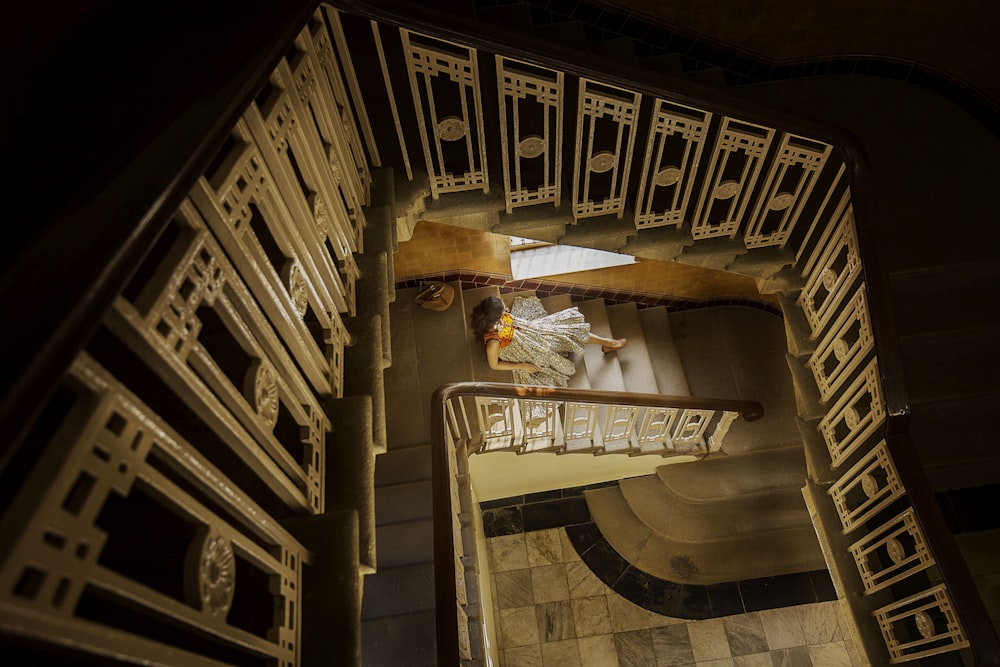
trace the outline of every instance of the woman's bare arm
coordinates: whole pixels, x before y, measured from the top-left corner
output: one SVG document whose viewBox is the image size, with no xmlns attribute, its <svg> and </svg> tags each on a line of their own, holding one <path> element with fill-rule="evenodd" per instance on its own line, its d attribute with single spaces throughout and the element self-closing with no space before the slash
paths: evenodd
<svg viewBox="0 0 1000 667">
<path fill-rule="evenodd" d="M 537 366 L 533 364 L 525 362 L 510 362 L 499 359 L 500 342 L 496 340 L 489 340 L 486 344 L 486 352 L 488 361 L 491 368 L 495 370 L 522 370 L 533 374 L 539 371 Z"/>
</svg>

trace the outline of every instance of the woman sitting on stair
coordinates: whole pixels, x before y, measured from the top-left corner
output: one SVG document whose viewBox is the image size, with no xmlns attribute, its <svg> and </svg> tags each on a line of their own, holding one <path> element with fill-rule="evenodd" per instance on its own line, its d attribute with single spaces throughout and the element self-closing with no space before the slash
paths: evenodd
<svg viewBox="0 0 1000 667">
<path fill-rule="evenodd" d="M 565 356 L 569 353 L 582 353 L 584 344 L 599 344 L 605 354 L 624 347 L 628 339 L 609 339 L 592 334 L 581 312 L 575 306 L 549 314 L 537 297 L 516 297 L 509 310 L 498 296 L 484 298 L 471 312 L 472 330 L 485 342 L 487 358 L 493 370 L 512 370 L 514 383 L 561 387 L 566 387 L 568 379 L 575 373 L 575 364 Z"/>
</svg>

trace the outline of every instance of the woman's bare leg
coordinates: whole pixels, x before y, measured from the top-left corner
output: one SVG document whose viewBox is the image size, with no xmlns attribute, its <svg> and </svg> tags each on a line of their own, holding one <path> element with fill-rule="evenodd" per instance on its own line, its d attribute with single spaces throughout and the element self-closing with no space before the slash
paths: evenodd
<svg viewBox="0 0 1000 667">
<path fill-rule="evenodd" d="M 627 343 L 627 338 L 614 339 L 598 336 L 591 333 L 587 344 L 597 344 L 601 345 L 602 351 L 606 353 L 623 348 Z"/>
</svg>

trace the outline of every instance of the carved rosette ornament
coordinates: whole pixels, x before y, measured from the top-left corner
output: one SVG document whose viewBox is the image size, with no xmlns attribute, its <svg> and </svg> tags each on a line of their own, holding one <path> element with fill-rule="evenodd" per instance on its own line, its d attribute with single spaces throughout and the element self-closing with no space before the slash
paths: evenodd
<svg viewBox="0 0 1000 667">
<path fill-rule="evenodd" d="M 277 419 L 279 408 L 279 402 L 278 389 L 274 371 L 268 363 L 258 359 L 247 371 L 244 388 L 245 394 L 253 406 L 261 423 L 269 429 L 273 429 Z"/>
<path fill-rule="evenodd" d="M 821 281 L 824 287 L 828 291 L 832 291 L 835 286 L 839 276 L 835 271 L 830 268 L 825 268 L 821 274 Z"/>
<path fill-rule="evenodd" d="M 861 419 L 857 410 L 852 406 L 844 410 L 844 420 L 847 425 L 852 431 L 856 429 L 860 423 Z"/>
<path fill-rule="evenodd" d="M 842 362 L 848 358 L 850 351 L 850 346 L 843 338 L 839 338 L 834 341 L 833 346 L 834 354 L 838 361 Z"/>
<path fill-rule="evenodd" d="M 235 592 L 236 561 L 230 540 L 219 534 L 209 527 L 202 527 L 189 547 L 185 565 L 185 592 L 188 602 L 205 613 L 215 618 L 225 619 L 231 606 Z"/>
<path fill-rule="evenodd" d="M 448 117 L 441 120 L 438 126 L 438 135 L 441 140 L 446 141 L 457 141 L 466 135 L 467 131 L 466 125 L 459 117 Z"/>
<path fill-rule="evenodd" d="M 862 489 L 868 498 L 872 498 L 879 492 L 879 484 L 872 475 L 866 474 L 861 479 L 861 483 Z"/>
<path fill-rule="evenodd" d="M 887 553 L 892 561 L 897 564 L 901 562 L 905 556 L 905 549 L 897 538 L 892 538 L 886 542 Z"/>
<path fill-rule="evenodd" d="M 306 279 L 298 263 L 292 263 L 289 271 L 287 281 L 288 290 L 296 311 L 300 316 L 304 317 L 308 307 L 308 287 Z"/>
<path fill-rule="evenodd" d="M 319 234 L 321 242 L 326 240 L 329 234 L 329 220 L 325 204 L 320 195 L 313 195 L 312 210 L 317 232 Z"/>
</svg>

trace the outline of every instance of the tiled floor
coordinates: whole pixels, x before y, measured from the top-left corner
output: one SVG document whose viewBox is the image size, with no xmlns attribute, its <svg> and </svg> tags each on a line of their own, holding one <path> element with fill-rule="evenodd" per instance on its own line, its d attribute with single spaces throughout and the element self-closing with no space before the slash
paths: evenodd
<svg viewBox="0 0 1000 667">
<path fill-rule="evenodd" d="M 838 601 L 823 602 L 695 621 L 691 621 L 655 614 L 624 599 L 607 586 L 583 563 L 562 527 L 494 537 L 488 540 L 500 665 L 504 667 L 658 667 L 669 665 L 691 665 L 701 667 L 743 666 L 850 667 L 859 663 L 850 655 Z"/>
</svg>

